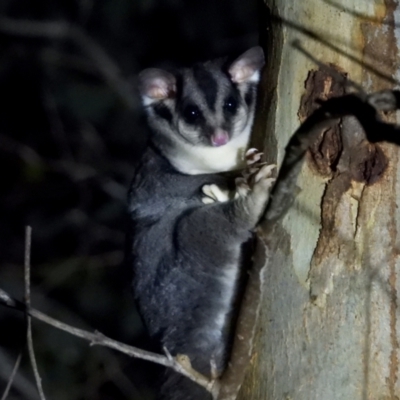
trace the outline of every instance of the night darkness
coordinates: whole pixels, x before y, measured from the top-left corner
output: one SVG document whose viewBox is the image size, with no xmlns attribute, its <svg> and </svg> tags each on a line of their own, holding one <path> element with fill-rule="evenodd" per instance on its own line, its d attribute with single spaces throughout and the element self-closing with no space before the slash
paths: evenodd
<svg viewBox="0 0 400 400">
<path fill-rule="evenodd" d="M 132 345 L 151 349 L 134 306 L 130 285 L 130 272 L 123 264 L 127 220 L 126 211 L 126 195 L 135 164 L 145 147 L 147 132 L 136 88 L 136 77 L 139 71 L 149 66 L 180 65 L 227 55 L 237 55 L 258 43 L 260 9 L 257 1 L 229 0 L 38 0 L 2 0 L 0 4 L 0 80 L 2 99 L 0 126 L 0 165 L 1 171 L 0 210 L 0 287 L 19 299 L 23 297 L 24 226 L 31 225 L 33 229 L 32 254 L 32 306 L 72 325 L 92 331 L 96 329 L 108 336 Z M 92 347 L 83 341 L 34 320 L 33 331 L 37 360 L 47 398 L 61 400 L 150 399 L 158 369 L 146 362 L 138 361 L 104 348 Z M 39 37 L 19 24 L 10 29 L 9 20 L 17 21 L 72 23 L 107 54 L 119 71 L 121 87 L 107 79 L 90 53 L 76 38 L 56 38 L 51 35 Z M 0 307 L 0 396 L 3 391 L 18 353 L 24 346 L 24 317 L 15 311 Z M 19 374 L 7 399 L 38 399 L 26 351 Z M 127 93 L 131 101 L 128 105 L 122 93 Z"/>
</svg>

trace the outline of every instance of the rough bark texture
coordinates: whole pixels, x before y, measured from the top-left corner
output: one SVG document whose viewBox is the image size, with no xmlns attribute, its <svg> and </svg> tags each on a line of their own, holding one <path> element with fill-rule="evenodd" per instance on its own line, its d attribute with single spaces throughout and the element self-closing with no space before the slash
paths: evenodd
<svg viewBox="0 0 400 400">
<path fill-rule="evenodd" d="M 335 127 L 322 132 L 319 140 L 311 149 L 298 183 L 301 191 L 294 206 L 281 225 L 274 227 L 273 254 L 269 263 L 254 355 L 240 396 L 241 400 L 321 400 L 351 399 L 355 400 L 400 399 L 399 356 L 400 331 L 398 301 L 400 261 L 399 254 L 399 212 L 396 199 L 400 196 L 399 178 L 399 147 L 386 144 L 373 145 L 367 142 L 361 127 L 351 118 L 345 118 Z M 343 76 L 360 85 L 367 92 L 393 87 L 400 76 L 398 45 L 400 34 L 400 8 L 394 0 L 309 0 L 305 1 L 265 0 L 268 9 L 274 16 L 272 47 L 268 48 L 269 70 L 264 78 L 265 91 L 274 93 L 261 103 L 267 116 L 266 153 L 269 160 L 281 161 L 284 148 L 290 136 L 315 106 L 314 99 L 336 96 L 355 89 L 343 84 Z M 318 65 L 316 60 L 330 67 Z M 395 120 L 392 114 L 387 119 Z"/>
</svg>

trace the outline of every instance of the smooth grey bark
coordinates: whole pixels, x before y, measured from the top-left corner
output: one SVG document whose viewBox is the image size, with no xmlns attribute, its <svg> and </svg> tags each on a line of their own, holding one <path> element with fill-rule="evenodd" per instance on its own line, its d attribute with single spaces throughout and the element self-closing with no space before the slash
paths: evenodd
<svg viewBox="0 0 400 400">
<path fill-rule="evenodd" d="M 398 300 L 400 261 L 399 254 L 399 212 L 396 199 L 400 196 L 399 175 L 399 148 L 390 144 L 371 145 L 366 142 L 362 130 L 352 118 L 345 118 L 337 127 L 339 133 L 321 132 L 321 143 L 313 151 L 303 167 L 298 183 L 301 190 L 294 205 L 281 224 L 275 227 L 265 282 L 265 289 L 253 358 L 239 398 L 245 400 L 321 400 L 346 399 L 357 400 L 400 399 L 399 368 L 399 349 L 400 335 Z M 267 7 L 279 19 L 274 19 L 272 43 L 268 43 L 269 65 L 263 81 L 264 91 L 270 98 L 261 102 L 262 113 L 267 116 L 265 150 L 269 161 L 281 162 L 285 145 L 311 106 L 304 104 L 306 93 L 315 90 L 321 98 L 339 94 L 335 87 L 338 76 L 346 76 L 368 92 L 395 87 L 400 74 L 400 58 L 398 52 L 400 33 L 400 11 L 398 3 L 392 0 L 305 0 L 301 1 L 265 0 Z M 321 70 L 316 61 L 329 65 L 337 72 L 323 73 L 317 79 L 314 71 Z M 344 93 L 355 89 L 350 85 L 342 88 Z M 387 117 L 395 122 L 395 115 Z"/>
</svg>

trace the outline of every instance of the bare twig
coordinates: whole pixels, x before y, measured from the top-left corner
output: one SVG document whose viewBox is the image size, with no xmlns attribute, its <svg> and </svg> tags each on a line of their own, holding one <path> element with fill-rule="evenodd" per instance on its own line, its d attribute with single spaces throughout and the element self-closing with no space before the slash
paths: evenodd
<svg viewBox="0 0 400 400">
<path fill-rule="evenodd" d="M 325 37 L 317 32 L 307 28 L 298 23 L 293 20 L 285 19 L 284 17 L 276 15 L 271 15 L 271 19 L 273 23 L 285 26 L 303 34 L 308 38 L 315 40 L 334 52 L 361 66 L 370 72 L 384 80 L 392 84 L 399 84 L 399 82 L 390 75 L 383 73 L 378 69 L 374 67 L 372 63 L 360 58 L 355 56 L 349 52 L 343 50 Z"/>
<path fill-rule="evenodd" d="M 258 240 L 254 259 L 258 262 L 253 264 L 240 307 L 239 315 L 235 331 L 235 336 L 229 364 L 220 379 L 221 388 L 218 396 L 218 400 L 235 400 L 239 391 L 245 375 L 246 369 L 251 359 L 256 328 L 256 324 L 262 302 L 262 297 L 263 279 L 265 259 L 264 255 L 265 251 L 265 246 L 261 240 Z"/>
<path fill-rule="evenodd" d="M 26 314 L 27 330 L 27 345 L 29 357 L 33 371 L 39 395 L 41 400 L 45 400 L 44 392 L 42 386 L 42 380 L 39 373 L 33 346 L 31 319 L 29 312 L 31 303 L 30 288 L 30 266 L 31 248 L 32 228 L 28 225 L 25 230 L 25 244 L 24 267 L 25 297 L 25 304 L 27 312 Z"/>
<path fill-rule="evenodd" d="M 25 231 L 25 240 L 24 263 L 24 272 L 25 294 L 25 301 L 26 307 L 29 311 L 31 301 L 30 294 L 30 269 L 31 247 L 32 229 L 30 226 L 26 226 Z"/>
<path fill-rule="evenodd" d="M 198 373 L 194 376 L 188 369 L 183 366 L 177 357 L 170 359 L 168 357 L 131 346 L 125 344 L 109 338 L 97 331 L 93 333 L 82 329 L 76 328 L 55 319 L 33 308 L 27 309 L 25 304 L 13 298 L 4 290 L 0 289 L 0 304 L 21 311 L 25 312 L 30 316 L 56 328 L 88 341 L 93 345 L 103 346 L 116 350 L 129 356 L 153 362 L 162 366 L 169 367 L 202 386 L 208 391 L 211 385 L 208 378 Z"/>
<path fill-rule="evenodd" d="M 209 379 L 205 377 L 193 368 L 190 361 L 189 357 L 185 355 L 179 354 L 174 358 L 169 352 L 165 346 L 163 349 L 165 353 L 168 360 L 175 365 L 176 369 L 174 369 L 184 375 L 187 373 L 193 376 L 196 380 L 192 379 L 202 386 L 213 395 L 215 399 L 219 391 L 219 382 L 214 379 Z"/>
<path fill-rule="evenodd" d="M 135 98 L 131 89 L 129 82 L 124 79 L 118 66 L 100 45 L 86 34 L 79 26 L 63 21 L 43 21 L 17 20 L 3 16 L 0 20 L 0 31 L 11 35 L 62 40 L 70 40 L 80 47 L 84 54 L 91 58 L 106 82 L 121 98 L 129 108 L 135 108 L 136 104 Z"/>
<path fill-rule="evenodd" d="M 6 400 L 7 397 L 11 388 L 15 377 L 19 367 L 22 357 L 22 350 L 18 355 L 17 359 L 14 366 L 11 374 L 8 381 L 5 389 L 1 398 L 1 400 Z"/>
<path fill-rule="evenodd" d="M 26 373 L 20 369 L 19 369 L 14 377 L 12 384 L 12 388 L 14 392 L 18 392 L 21 399 L 28 400 L 40 400 L 36 388 L 31 379 L 27 377 Z M 0 379 L 4 382 L 8 382 L 13 369 L 14 369 L 16 361 L 15 359 L 11 359 L 11 356 L 0 347 Z M 22 347 L 21 345 L 20 353 L 23 353 L 23 349 L 25 346 L 25 339 Z"/>
</svg>

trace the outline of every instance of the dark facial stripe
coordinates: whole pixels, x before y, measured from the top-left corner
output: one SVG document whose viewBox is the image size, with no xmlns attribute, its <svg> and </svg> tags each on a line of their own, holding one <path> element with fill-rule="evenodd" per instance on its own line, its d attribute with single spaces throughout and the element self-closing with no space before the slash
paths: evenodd
<svg viewBox="0 0 400 400">
<path fill-rule="evenodd" d="M 212 73 L 207 70 L 202 64 L 198 64 L 193 67 L 193 74 L 199 88 L 203 92 L 207 105 L 211 111 L 215 111 L 215 106 L 217 95 L 217 80 L 213 77 Z"/>
<path fill-rule="evenodd" d="M 226 122 L 230 122 L 235 116 L 240 105 L 241 101 L 239 91 L 233 86 L 232 85 L 224 100 L 222 109 L 224 116 L 224 118 Z"/>
<path fill-rule="evenodd" d="M 158 104 L 153 105 L 153 109 L 155 114 L 160 118 L 164 119 L 168 122 L 171 123 L 173 117 L 171 112 L 168 108 L 168 107 L 161 103 L 156 103 Z"/>
<path fill-rule="evenodd" d="M 250 107 L 253 102 L 254 98 L 255 89 L 255 85 L 250 85 L 245 94 L 245 101 L 248 107 Z"/>
</svg>

